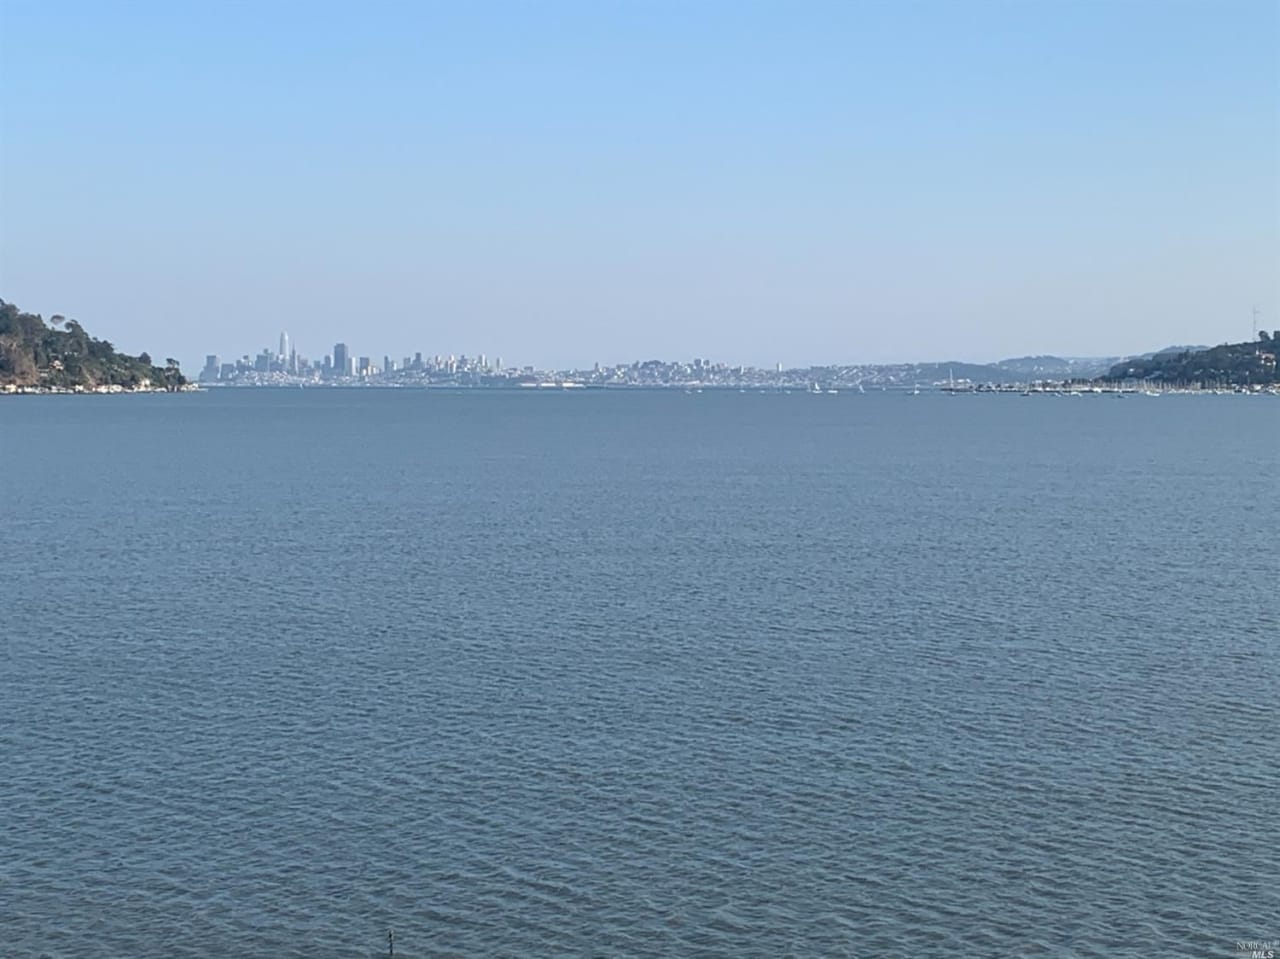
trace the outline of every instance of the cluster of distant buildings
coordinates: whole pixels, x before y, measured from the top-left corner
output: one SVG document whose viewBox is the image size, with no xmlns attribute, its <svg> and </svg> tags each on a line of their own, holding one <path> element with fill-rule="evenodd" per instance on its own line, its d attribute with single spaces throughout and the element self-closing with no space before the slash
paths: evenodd
<svg viewBox="0 0 1280 959">
<path fill-rule="evenodd" d="M 287 332 L 282 332 L 276 350 L 265 348 L 255 355 L 246 354 L 228 363 L 216 354 L 207 355 L 197 381 L 205 386 L 280 386 L 303 385 L 351 386 L 465 386 L 514 387 L 565 386 L 628 387 L 810 387 L 819 375 L 824 381 L 857 382 L 856 368 L 784 371 L 781 364 L 770 370 L 712 362 L 705 358 L 672 362 L 655 360 L 605 366 L 597 363 L 591 369 L 550 371 L 506 366 L 500 357 L 491 360 L 485 355 L 424 356 L 421 352 L 397 360 L 385 354 L 381 359 L 353 354 L 346 343 L 338 342 L 321 360 L 312 360 L 298 353 Z"/>
<path fill-rule="evenodd" d="M 485 355 L 424 356 L 421 352 L 398 359 L 354 354 L 343 341 L 317 361 L 299 354 L 287 332 L 280 333 L 277 350 L 265 349 L 226 363 L 219 355 L 208 354 L 197 381 L 204 386 L 327 386 L 414 387 L 437 386 L 482 387 L 669 387 L 833 390 L 839 388 L 910 388 L 935 381 L 939 371 L 916 364 L 808 367 L 800 369 L 766 368 L 723 364 L 703 357 L 684 362 L 655 360 L 611 365 L 594 364 L 590 369 L 553 370 L 506 366 L 501 358 L 490 359 Z"/>
<path fill-rule="evenodd" d="M 318 361 L 299 354 L 286 331 L 280 334 L 278 348 L 228 362 L 209 354 L 198 378 L 200 385 L 237 387 L 274 386 L 448 387 L 531 388 L 559 387 L 778 390 L 836 393 L 844 391 L 941 389 L 948 392 L 1017 392 L 1100 391 L 1098 381 L 1117 360 L 1113 358 L 1066 359 L 1055 357 L 1022 357 L 993 364 L 931 363 L 836 365 L 785 369 L 730 365 L 699 357 L 687 362 L 653 360 L 569 370 L 545 370 L 509 367 L 499 358 L 415 354 L 398 359 L 354 355 L 342 341 Z M 1165 390 L 1168 385 L 1122 378 L 1111 392 Z"/>
<path fill-rule="evenodd" d="M 227 363 L 217 355 L 208 355 L 197 379 L 204 386 L 312 386 L 424 387 L 431 386 L 480 387 L 579 387 L 788 389 L 834 391 L 840 389 L 910 389 L 949 378 L 952 372 L 921 364 L 832 366 L 791 369 L 730 365 L 702 357 L 686 361 L 652 360 L 568 370 L 540 370 L 530 366 L 508 367 L 501 358 L 489 359 L 486 355 L 426 356 L 420 352 L 398 359 L 354 354 L 343 341 L 317 361 L 299 354 L 287 332 L 282 332 L 276 350 L 266 349 Z"/>
<path fill-rule="evenodd" d="M 472 357 L 454 355 L 425 357 L 421 352 L 397 360 L 385 355 L 379 361 L 374 357 L 353 355 L 346 343 L 336 343 L 332 351 L 319 360 L 312 360 L 299 353 L 292 343 L 287 332 L 281 332 L 277 351 L 265 347 L 256 355 L 245 354 L 235 361 L 225 362 L 216 354 L 208 354 L 198 378 L 203 385 L 290 385 L 295 382 L 350 384 L 398 376 L 480 377 L 509 376 L 518 371 L 506 370 L 500 357 L 491 362 L 485 354 Z"/>
</svg>

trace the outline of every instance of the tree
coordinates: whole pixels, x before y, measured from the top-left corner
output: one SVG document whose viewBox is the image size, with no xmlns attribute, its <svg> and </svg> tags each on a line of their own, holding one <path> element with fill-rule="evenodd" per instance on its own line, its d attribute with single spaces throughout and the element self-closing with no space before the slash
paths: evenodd
<svg viewBox="0 0 1280 959">
<path fill-rule="evenodd" d="M 179 369 L 177 360 L 170 358 L 166 370 L 156 370 L 149 354 L 135 357 L 117 353 L 110 341 L 92 338 L 76 320 L 57 315 L 51 317 L 48 325 L 36 314 L 24 313 L 15 306 L 0 299 L 0 384 L 89 387 L 113 384 L 135 386 L 143 380 L 161 381 L 168 389 L 180 389 L 186 382 Z"/>
<path fill-rule="evenodd" d="M 1259 340 L 1264 343 L 1272 341 L 1272 334 L 1265 330 L 1260 330 L 1258 334 Z"/>
</svg>

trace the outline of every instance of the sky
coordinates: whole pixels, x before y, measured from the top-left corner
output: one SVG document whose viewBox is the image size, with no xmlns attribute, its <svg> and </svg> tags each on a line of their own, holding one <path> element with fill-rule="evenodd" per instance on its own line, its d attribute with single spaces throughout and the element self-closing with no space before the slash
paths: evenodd
<svg viewBox="0 0 1280 959">
<path fill-rule="evenodd" d="M 30 312 L 66 314 L 125 351 L 177 357 L 194 372 L 209 352 L 228 358 L 274 346 L 284 329 L 302 354 L 318 359 L 343 340 L 355 355 L 486 354 L 512 365 L 562 368 L 657 358 L 763 365 L 995 359 L 1026 354 L 1111 355 L 1248 338 L 1256 304 L 1261 328 L 1280 328 L 1280 4 L 1275 0 L 950 0 L 929 2 L 646 0 L 565 2 L 131 3 L 0 0 L 0 297 Z"/>
</svg>

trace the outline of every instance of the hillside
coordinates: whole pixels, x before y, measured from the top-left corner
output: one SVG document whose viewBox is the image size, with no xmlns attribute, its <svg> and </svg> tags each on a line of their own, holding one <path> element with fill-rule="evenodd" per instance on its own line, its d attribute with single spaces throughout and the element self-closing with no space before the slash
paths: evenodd
<svg viewBox="0 0 1280 959">
<path fill-rule="evenodd" d="M 1120 357 L 1061 357 L 1050 355 L 1041 355 L 1005 359 L 993 364 L 998 368 L 1017 377 L 1020 381 L 1029 382 L 1048 380 L 1068 380 L 1090 378 L 1102 374 L 1118 361 Z"/>
<path fill-rule="evenodd" d="M 1197 350 L 1167 351 L 1143 358 L 1131 358 L 1113 366 L 1104 378 L 1111 380 L 1135 379 L 1157 381 L 1165 384 L 1210 386 L 1215 385 L 1242 386 L 1280 383 L 1280 378 L 1277 374 L 1276 351 L 1280 341 L 1273 340 L 1271 334 L 1262 331 L 1257 341 L 1223 345 Z"/>
<path fill-rule="evenodd" d="M 104 387 L 176 390 L 187 383 L 174 359 L 167 360 L 164 367 L 155 366 L 146 352 L 136 357 L 117 352 L 109 341 L 92 338 L 77 321 L 53 315 L 47 325 L 40 315 L 22 312 L 13 304 L 0 300 L 0 386 L 77 390 L 88 390 Z"/>
</svg>

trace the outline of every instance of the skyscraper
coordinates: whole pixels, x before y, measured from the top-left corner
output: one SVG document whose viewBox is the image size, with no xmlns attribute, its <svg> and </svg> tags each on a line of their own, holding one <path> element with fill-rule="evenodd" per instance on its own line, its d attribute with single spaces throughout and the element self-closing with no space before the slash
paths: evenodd
<svg viewBox="0 0 1280 959">
<path fill-rule="evenodd" d="M 221 363 L 220 358 L 216 355 L 207 355 L 205 365 L 199 376 L 200 382 L 214 382 L 219 379 Z"/>
<path fill-rule="evenodd" d="M 349 357 L 347 345 L 344 343 L 338 343 L 334 345 L 333 358 L 333 367 L 336 375 L 341 376 L 348 375 L 349 363 Z"/>
<path fill-rule="evenodd" d="M 279 349 L 278 356 L 282 362 L 286 362 L 290 354 L 289 345 L 290 347 L 288 332 L 282 331 L 279 340 Z"/>
</svg>

